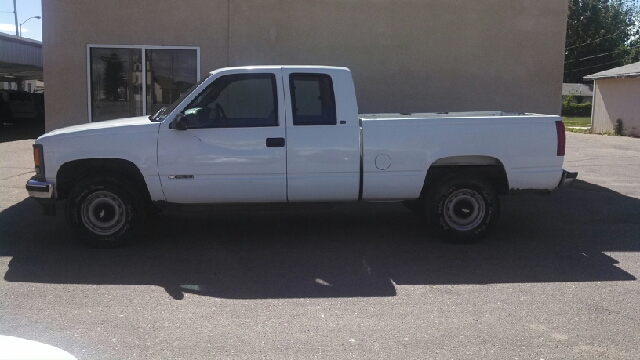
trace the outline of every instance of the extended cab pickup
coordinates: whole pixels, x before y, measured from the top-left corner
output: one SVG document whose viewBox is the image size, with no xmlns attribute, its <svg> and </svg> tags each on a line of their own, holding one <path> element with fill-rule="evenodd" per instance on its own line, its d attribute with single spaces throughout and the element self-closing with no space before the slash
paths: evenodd
<svg viewBox="0 0 640 360">
<path fill-rule="evenodd" d="M 66 199 L 65 213 L 69 224 L 83 240 L 96 247 L 114 247 L 130 240 L 143 225 L 148 212 L 163 204 L 404 201 L 408 208 L 421 214 L 451 242 L 468 243 L 482 238 L 498 220 L 500 208 L 498 196 L 521 190 L 548 191 L 571 182 L 578 174 L 563 171 L 565 144 L 564 126 L 558 116 L 493 112 L 359 115 L 353 81 L 348 68 L 296 66 L 261 66 L 238 68 L 224 68 L 213 72 L 175 103 L 151 116 L 92 123 L 55 130 L 38 138 L 34 146 L 36 174 L 26 185 L 29 195 L 39 200 L 48 215 L 55 215 L 55 201 Z"/>
</svg>

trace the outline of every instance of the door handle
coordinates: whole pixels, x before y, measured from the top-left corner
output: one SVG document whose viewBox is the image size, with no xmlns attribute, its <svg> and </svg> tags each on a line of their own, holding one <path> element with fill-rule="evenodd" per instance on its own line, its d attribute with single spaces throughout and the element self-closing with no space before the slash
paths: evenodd
<svg viewBox="0 0 640 360">
<path fill-rule="evenodd" d="M 266 141 L 266 146 L 269 147 L 284 147 L 285 145 L 285 138 L 267 138 Z"/>
</svg>

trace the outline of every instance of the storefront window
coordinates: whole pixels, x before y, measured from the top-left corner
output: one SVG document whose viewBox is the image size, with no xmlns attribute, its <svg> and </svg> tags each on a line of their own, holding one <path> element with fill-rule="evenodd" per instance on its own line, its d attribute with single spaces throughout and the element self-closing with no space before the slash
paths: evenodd
<svg viewBox="0 0 640 360">
<path fill-rule="evenodd" d="M 151 49 L 146 51 L 146 66 L 147 77 L 146 108 L 148 114 L 153 114 L 163 107 L 170 105 L 192 87 L 197 81 L 197 55 L 195 50 L 175 50 Z"/>
<path fill-rule="evenodd" d="M 91 121 L 102 121 L 126 117 L 130 117 L 153 114 L 162 107 L 170 105 L 198 81 L 198 49 L 180 49 L 147 47 L 109 47 L 93 46 L 89 48 L 90 75 L 90 109 Z"/>
<path fill-rule="evenodd" d="M 139 116 L 143 114 L 141 91 L 141 83 L 136 81 L 136 75 L 140 75 L 142 60 L 142 51 L 138 49 L 126 49 L 92 48 L 90 57 L 91 63 L 91 113 L 92 121 L 101 121 L 125 117 Z"/>
</svg>

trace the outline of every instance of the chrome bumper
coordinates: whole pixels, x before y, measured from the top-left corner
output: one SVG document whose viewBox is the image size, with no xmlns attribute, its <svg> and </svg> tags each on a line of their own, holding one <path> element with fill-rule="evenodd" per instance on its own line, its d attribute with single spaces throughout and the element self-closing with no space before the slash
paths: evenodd
<svg viewBox="0 0 640 360">
<path fill-rule="evenodd" d="M 578 173 L 579 172 L 571 172 L 564 170 L 559 184 L 558 187 L 566 187 L 571 186 L 573 182 L 577 179 Z"/>
<path fill-rule="evenodd" d="M 49 182 L 36 180 L 32 178 L 27 182 L 26 187 L 28 193 L 30 197 L 33 197 L 39 199 L 55 199 L 55 184 Z"/>
</svg>

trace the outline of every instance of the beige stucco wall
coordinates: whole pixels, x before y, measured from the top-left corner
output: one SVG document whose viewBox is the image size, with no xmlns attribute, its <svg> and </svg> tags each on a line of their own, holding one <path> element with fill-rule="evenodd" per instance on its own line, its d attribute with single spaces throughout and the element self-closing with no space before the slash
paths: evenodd
<svg viewBox="0 0 640 360">
<path fill-rule="evenodd" d="M 87 121 L 86 44 L 201 46 L 201 74 L 222 66 L 270 64 L 311 64 L 349 66 L 353 71 L 361 113 L 377 112 L 461 111 L 468 110 L 505 110 L 556 114 L 560 112 L 567 0 L 288 0 L 201 0 L 175 1 L 170 0 L 106 1 L 47 0 L 43 2 L 43 42 L 48 130 Z"/>
<path fill-rule="evenodd" d="M 611 79 L 597 80 L 595 85 L 594 94 L 594 106 L 592 114 L 592 128 L 595 133 L 609 132 L 613 131 L 618 119 L 621 119 L 625 130 L 632 135 L 640 135 L 640 78 L 622 78 L 620 79 Z"/>
<path fill-rule="evenodd" d="M 165 0 L 115 0 L 103 1 L 47 0 L 42 2 L 43 20 L 43 36 L 44 80 L 47 85 L 45 93 L 47 131 L 69 125 L 88 122 L 87 57 L 87 44 L 124 45 L 148 45 L 199 46 L 201 59 L 201 77 L 210 69 L 227 66 L 227 6 L 228 0 L 189 0 L 185 1 Z"/>
</svg>

